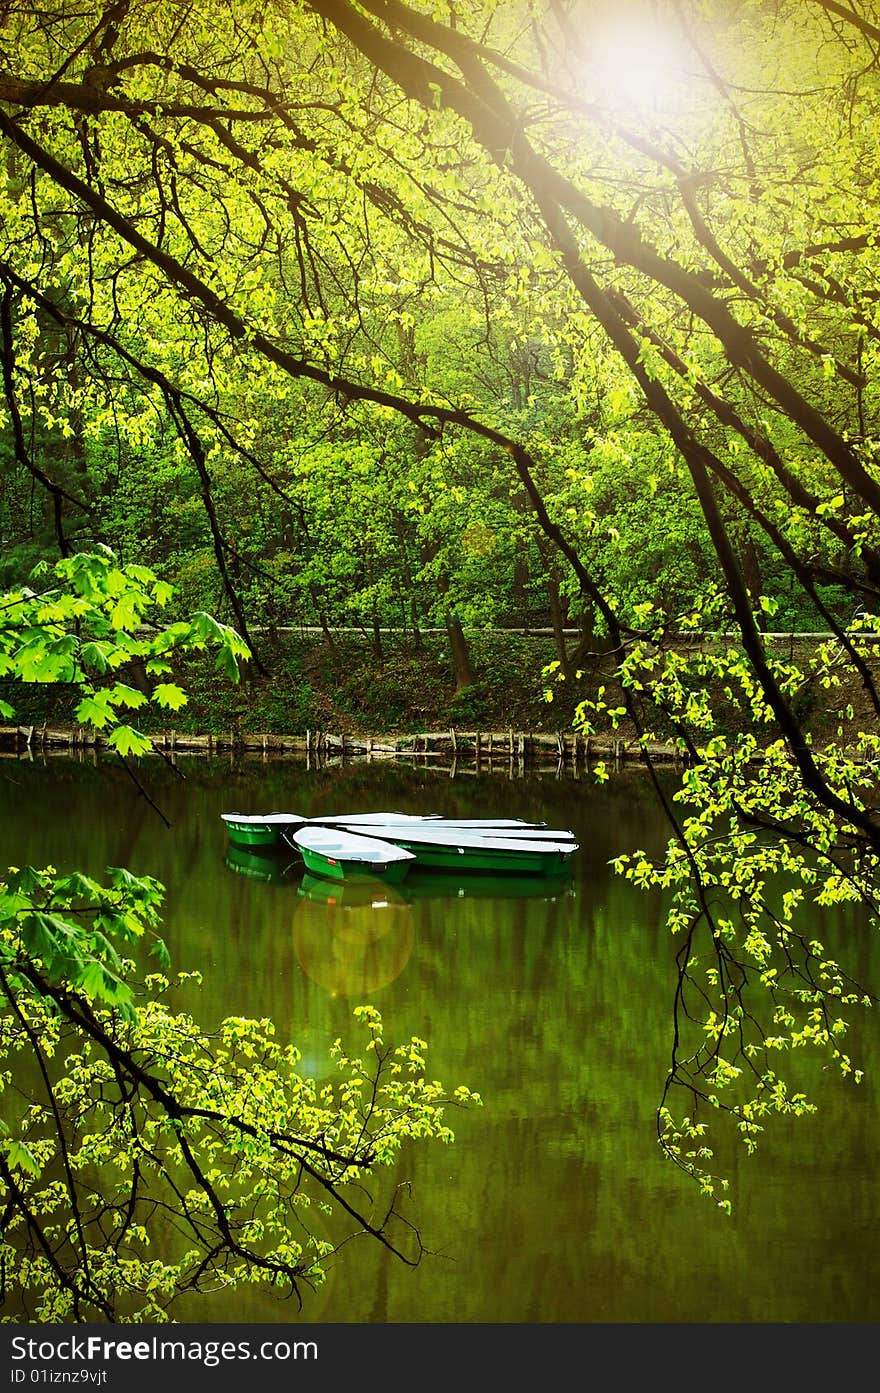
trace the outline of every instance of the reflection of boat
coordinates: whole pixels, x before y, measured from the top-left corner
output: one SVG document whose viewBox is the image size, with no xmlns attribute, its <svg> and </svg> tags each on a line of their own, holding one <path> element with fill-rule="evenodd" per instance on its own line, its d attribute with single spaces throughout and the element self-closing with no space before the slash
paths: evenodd
<svg viewBox="0 0 880 1393">
<path fill-rule="evenodd" d="M 301 852 L 306 868 L 314 874 L 336 881 L 365 876 L 378 877 L 393 883 L 401 881 L 415 862 L 415 855 L 408 850 L 375 837 L 369 837 L 334 828 L 308 825 L 294 832 L 291 839 Z"/>
<path fill-rule="evenodd" d="M 284 845 L 282 833 L 303 825 L 306 819 L 300 815 L 285 813 L 253 814 L 233 813 L 221 813 L 231 843 L 244 847 L 263 848 L 279 847 Z"/>
<path fill-rule="evenodd" d="M 227 868 L 238 874 L 255 879 L 268 882 L 281 880 L 301 868 L 298 859 L 294 861 L 288 848 L 282 847 L 280 856 L 274 848 L 257 849 L 242 847 L 230 842 L 226 850 L 225 863 Z"/>
<path fill-rule="evenodd" d="M 416 868 L 407 879 L 403 892 L 409 903 L 424 898 L 530 898 L 552 900 L 572 892 L 572 880 L 568 867 L 559 872 L 540 875 L 493 874 L 482 872 L 456 874 L 447 870 L 435 872 Z"/>
<path fill-rule="evenodd" d="M 356 910 L 371 909 L 382 910 L 400 906 L 406 902 L 398 886 L 387 881 L 367 874 L 358 879 L 348 878 L 343 881 L 332 881 L 306 871 L 299 883 L 297 890 L 299 896 L 314 903 Z"/>
</svg>

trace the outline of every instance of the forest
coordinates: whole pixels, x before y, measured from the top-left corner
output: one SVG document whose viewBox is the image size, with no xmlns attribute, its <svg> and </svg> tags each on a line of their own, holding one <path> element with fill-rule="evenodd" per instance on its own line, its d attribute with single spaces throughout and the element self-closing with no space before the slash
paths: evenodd
<svg viewBox="0 0 880 1393">
<path fill-rule="evenodd" d="M 711 1137 L 727 1128 L 751 1151 L 774 1116 L 811 1108 L 786 1082 L 786 1053 L 810 1047 L 847 1078 L 860 1071 L 846 1050 L 847 1020 L 874 996 L 816 942 L 811 906 L 849 903 L 877 916 L 880 585 L 880 154 L 880 8 L 870 0 L 296 0 L 292 3 L 115 0 L 107 4 L 0 2 L 0 370 L 0 664 L 4 719 L 14 719 L 20 683 L 70 690 L 70 718 L 104 731 L 122 760 L 150 750 L 150 716 L 181 709 L 187 684 L 170 659 L 216 648 L 226 679 L 266 675 L 278 629 L 315 628 L 330 652 L 346 630 L 360 631 L 377 672 L 389 656 L 388 630 L 416 658 L 437 628 L 457 695 L 480 685 L 480 635 L 525 626 L 546 628 L 553 647 L 529 676 L 584 734 L 627 728 L 670 824 L 665 857 L 622 852 L 615 869 L 633 883 L 670 892 L 669 928 L 680 942 L 672 1059 L 656 1125 L 664 1153 L 712 1199 L 725 1203 Z M 94 994 L 112 1011 L 128 1000 L 100 936 L 70 927 L 96 887 L 9 879 L 4 903 L 7 1031 L 29 1034 L 28 1011 L 58 1012 L 88 1033 Z M 49 1276 L 55 1317 L 95 1307 L 83 1233 Z M 126 936 L 155 925 L 153 888 L 120 881 L 100 892 L 101 914 Z M 686 762 L 674 796 L 659 777 L 648 751 L 660 731 Z M 217 1217 L 225 1261 L 298 1274 L 296 1254 L 242 1258 Z M 347 1113 L 329 1169 L 367 1165 Z M 128 1076 L 179 1123 L 169 1088 Z M 32 1216 L 6 1151 L 7 1203 Z M 804 716 L 819 702 L 828 717 L 818 742 Z M 776 632 L 804 636 L 794 652 L 768 640 Z M 124 1074 L 127 1064 L 109 1033 L 108 1060 Z"/>
</svg>

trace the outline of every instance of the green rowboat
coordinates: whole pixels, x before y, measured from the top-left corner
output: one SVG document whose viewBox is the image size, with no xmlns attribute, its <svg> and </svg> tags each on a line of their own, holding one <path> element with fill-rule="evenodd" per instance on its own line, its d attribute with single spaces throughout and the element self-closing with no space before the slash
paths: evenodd
<svg viewBox="0 0 880 1393">
<path fill-rule="evenodd" d="M 306 825 L 338 825 L 351 822 L 353 831 L 358 831 L 362 823 L 374 830 L 373 824 L 384 825 L 388 822 L 431 821 L 434 815 L 426 815 L 424 819 L 400 812 L 336 815 L 331 818 L 316 817 L 309 818 L 297 813 L 274 812 L 266 814 L 247 814 L 236 812 L 228 812 L 220 815 L 226 827 L 230 842 L 243 848 L 268 849 L 290 846 L 292 834 L 299 828 Z"/>
<path fill-rule="evenodd" d="M 344 821 L 334 824 L 348 830 L 379 837 L 400 844 L 405 837 L 419 838 L 425 831 L 433 841 L 440 835 L 450 843 L 460 836 L 464 838 L 489 838 L 520 842 L 524 840 L 542 843 L 554 843 L 568 846 L 575 842 L 575 833 L 569 829 L 556 829 L 543 824 L 535 824 L 489 819 L 413 819 L 378 822 L 368 825 Z"/>
<path fill-rule="evenodd" d="M 257 814 L 253 815 L 233 812 L 220 814 L 231 842 L 243 848 L 282 848 L 285 844 L 283 833 L 292 831 L 308 822 L 302 815 L 283 813 Z"/>
<path fill-rule="evenodd" d="M 457 819 L 389 812 L 308 818 L 294 813 L 247 814 L 221 813 L 232 845 L 246 851 L 271 851 L 289 847 L 302 856 L 308 870 L 336 881 L 366 873 L 379 876 L 387 881 L 403 879 L 412 861 L 418 869 L 513 876 L 554 876 L 564 872 L 578 845 L 572 832 L 514 819 Z"/>
<path fill-rule="evenodd" d="M 404 879 L 417 858 L 408 850 L 375 837 L 368 837 L 329 827 L 305 826 L 293 833 L 289 840 L 301 853 L 306 869 L 313 874 L 335 882 L 367 877 L 372 880 L 381 879 L 391 883 L 398 883 Z"/>
<path fill-rule="evenodd" d="M 384 840 L 408 851 L 415 856 L 417 871 L 423 868 L 464 873 L 478 872 L 508 875 L 559 875 L 567 866 L 579 846 L 570 836 L 560 840 L 529 838 L 524 836 L 484 835 L 472 830 L 450 829 L 446 831 L 425 828 L 397 827 L 390 824 L 380 830 Z"/>
</svg>

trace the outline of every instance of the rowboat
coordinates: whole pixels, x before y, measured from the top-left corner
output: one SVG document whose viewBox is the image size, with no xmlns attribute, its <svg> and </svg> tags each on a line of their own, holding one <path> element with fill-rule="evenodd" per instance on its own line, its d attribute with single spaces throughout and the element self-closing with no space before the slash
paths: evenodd
<svg viewBox="0 0 880 1393">
<path fill-rule="evenodd" d="M 350 854 L 331 857 L 333 867 L 327 860 L 318 873 L 336 880 L 344 878 L 346 864 L 351 863 L 357 873 L 364 873 L 367 860 L 383 869 L 371 872 L 387 879 L 402 879 L 406 871 L 397 865 L 398 857 L 388 858 L 382 844 L 404 850 L 416 859 L 419 868 L 514 875 L 552 875 L 563 870 L 578 847 L 574 832 L 516 818 L 445 818 L 435 814 L 420 815 L 393 811 L 368 813 L 330 814 L 310 818 L 294 813 L 245 814 L 231 813 L 221 814 L 233 844 L 254 851 L 290 847 L 306 861 L 306 851 L 317 857 L 327 843 L 319 837 L 310 848 L 300 839 L 303 832 L 325 833 L 341 838 L 360 838 L 360 844 L 336 842 L 338 846 L 347 846 Z"/>
<path fill-rule="evenodd" d="M 504 833 L 522 832 L 547 828 L 545 823 L 535 823 L 516 818 L 446 818 L 438 814 L 421 814 L 374 812 L 350 815 L 335 814 L 310 818 L 308 823 L 318 825 L 369 828 L 381 828 L 387 825 L 399 826 L 426 826 L 435 830 L 447 830 L 455 827 L 464 830 L 483 831 L 494 829 Z"/>
<path fill-rule="evenodd" d="M 388 822 L 410 822 L 415 815 L 393 811 L 380 813 L 362 814 L 355 813 L 311 818 L 299 813 L 277 812 L 262 814 L 246 814 L 237 812 L 221 813 L 230 841 L 236 845 L 247 848 L 276 848 L 290 844 L 291 835 L 300 827 L 307 825 L 383 825 Z M 415 820 L 433 820 L 434 815 L 425 815 Z"/>
<path fill-rule="evenodd" d="M 391 883 L 397 883 L 404 879 L 416 859 L 415 855 L 407 849 L 375 837 L 362 836 L 340 829 L 310 825 L 302 827 L 292 834 L 291 841 L 300 851 L 307 870 L 314 874 L 335 881 L 366 876 L 383 879 Z"/>
<path fill-rule="evenodd" d="M 387 840 L 398 841 L 405 835 L 419 836 L 424 830 L 433 836 L 438 833 L 454 837 L 459 835 L 500 837 L 509 840 L 518 839 L 566 843 L 575 841 L 575 833 L 569 829 L 553 829 L 544 824 L 527 823 L 518 820 L 490 819 L 449 819 L 438 817 L 430 819 L 401 819 L 364 824 L 341 819 L 335 825 L 348 829 L 361 831 L 367 835 L 378 835 Z"/>
<path fill-rule="evenodd" d="M 508 875 L 544 875 L 560 873 L 580 847 L 571 836 L 558 840 L 547 838 L 534 838 L 523 835 L 512 836 L 487 834 L 470 829 L 452 828 L 445 830 L 423 827 L 386 825 L 382 830 L 382 839 L 404 849 L 416 857 L 417 868 L 444 870 L 491 872 Z"/>
<path fill-rule="evenodd" d="M 276 812 L 265 814 L 246 814 L 232 812 L 220 814 L 225 825 L 230 841 L 241 847 L 260 848 L 280 847 L 284 845 L 283 833 L 293 831 L 297 827 L 303 825 L 307 820 L 304 816 L 291 813 Z"/>
<path fill-rule="evenodd" d="M 359 826 L 382 825 L 388 822 L 433 822 L 440 816 L 436 814 L 414 814 L 397 811 L 385 812 L 384 811 L 347 814 L 328 814 L 316 815 L 304 820 L 311 825 L 332 826 L 344 824 L 355 824 Z"/>
</svg>

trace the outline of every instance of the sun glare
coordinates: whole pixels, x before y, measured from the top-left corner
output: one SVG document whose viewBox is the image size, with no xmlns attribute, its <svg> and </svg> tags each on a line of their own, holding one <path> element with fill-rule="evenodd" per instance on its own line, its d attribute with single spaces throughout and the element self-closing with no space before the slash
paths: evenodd
<svg viewBox="0 0 880 1393">
<path fill-rule="evenodd" d="M 591 47 L 592 69 L 598 97 L 616 104 L 657 110 L 672 104 L 680 91 L 685 74 L 684 62 L 685 56 L 680 38 L 647 17 L 641 25 L 632 19 L 596 34 Z"/>
</svg>

